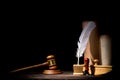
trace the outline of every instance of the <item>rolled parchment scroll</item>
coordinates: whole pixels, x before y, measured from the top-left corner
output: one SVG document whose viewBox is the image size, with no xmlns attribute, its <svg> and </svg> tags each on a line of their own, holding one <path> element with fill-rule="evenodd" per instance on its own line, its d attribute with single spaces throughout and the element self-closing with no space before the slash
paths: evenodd
<svg viewBox="0 0 120 80">
<path fill-rule="evenodd" d="M 108 35 L 101 35 L 100 38 L 100 44 L 101 58 L 101 64 L 104 65 L 111 65 L 112 55 L 111 50 L 112 52 L 111 45 L 111 37 Z"/>
</svg>

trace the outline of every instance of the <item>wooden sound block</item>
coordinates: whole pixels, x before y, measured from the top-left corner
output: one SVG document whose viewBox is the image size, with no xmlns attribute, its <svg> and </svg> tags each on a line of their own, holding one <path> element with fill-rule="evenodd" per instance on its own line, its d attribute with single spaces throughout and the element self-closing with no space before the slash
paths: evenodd
<svg viewBox="0 0 120 80">
<path fill-rule="evenodd" d="M 43 74 L 58 74 L 63 73 L 59 70 L 45 70 L 44 69 Z"/>
</svg>

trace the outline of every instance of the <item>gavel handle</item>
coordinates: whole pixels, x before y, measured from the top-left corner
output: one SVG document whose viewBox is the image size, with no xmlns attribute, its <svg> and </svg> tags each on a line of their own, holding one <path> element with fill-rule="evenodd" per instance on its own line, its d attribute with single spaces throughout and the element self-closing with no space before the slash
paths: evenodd
<svg viewBox="0 0 120 80">
<path fill-rule="evenodd" d="M 11 71 L 12 73 L 15 72 L 16 72 L 28 69 L 41 66 L 48 65 L 48 62 L 46 62 L 44 63 L 35 65 L 26 67 L 21 68 Z"/>
</svg>

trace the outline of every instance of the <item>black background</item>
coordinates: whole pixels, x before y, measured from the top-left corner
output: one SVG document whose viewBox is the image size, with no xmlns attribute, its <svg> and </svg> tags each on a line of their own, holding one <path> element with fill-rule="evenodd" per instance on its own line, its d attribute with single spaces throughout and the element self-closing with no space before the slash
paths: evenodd
<svg viewBox="0 0 120 80">
<path fill-rule="evenodd" d="M 79 10 L 81 9 L 74 10 L 76 9 L 62 8 L 63 9 L 58 8 L 54 9 L 50 8 L 41 9 L 43 8 L 38 9 L 26 8 L 15 8 L 15 9 L 7 7 L 5 11 L 2 16 L 2 22 L 3 26 L 1 30 L 1 57 L 0 55 L 1 61 L 1 69 L 0 69 L 2 73 L 7 73 L 11 71 L 12 70 L 19 68 L 45 62 L 46 61 L 46 57 L 51 54 L 55 55 L 57 64 L 59 68 L 63 71 L 72 71 L 73 64 L 77 64 L 76 59 L 78 59 L 74 56 L 76 55 L 77 43 L 79 37 L 82 30 L 82 21 L 87 20 L 89 20 L 96 21 L 98 27 L 99 35 L 106 34 L 110 35 L 112 38 L 112 32 L 111 27 L 113 15 L 101 14 L 103 15 L 93 15 L 95 14 L 90 15 L 86 15 L 80 14 L 83 12 Z M 30 71 L 28 72 L 39 72 L 43 70 L 43 69 L 44 68 L 40 67 L 39 68 L 27 70 L 22 72 Z M 81 58 L 81 63 L 83 63 L 82 59 Z"/>
</svg>

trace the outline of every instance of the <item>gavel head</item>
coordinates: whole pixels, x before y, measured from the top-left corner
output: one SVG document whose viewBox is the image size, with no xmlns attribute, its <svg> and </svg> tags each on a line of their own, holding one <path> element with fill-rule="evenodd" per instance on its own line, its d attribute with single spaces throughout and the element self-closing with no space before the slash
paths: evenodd
<svg viewBox="0 0 120 80">
<path fill-rule="evenodd" d="M 56 64 L 55 57 L 54 55 L 49 55 L 48 57 L 47 55 L 47 60 L 49 67 L 49 69 L 56 69 L 57 68 Z"/>
</svg>

